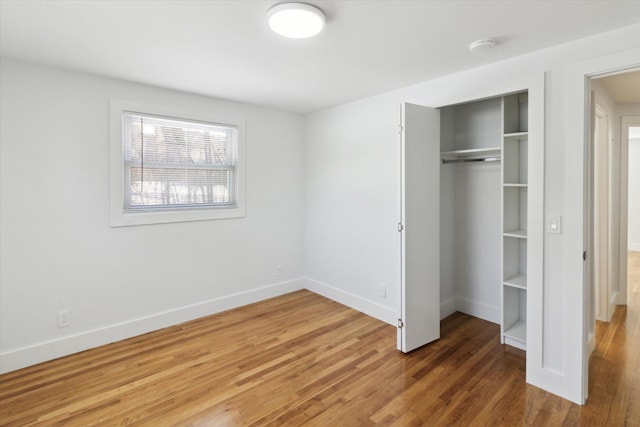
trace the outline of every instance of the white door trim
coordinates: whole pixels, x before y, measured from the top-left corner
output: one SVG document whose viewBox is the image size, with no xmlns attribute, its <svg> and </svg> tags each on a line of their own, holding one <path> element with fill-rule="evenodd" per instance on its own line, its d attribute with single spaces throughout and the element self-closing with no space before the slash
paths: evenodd
<svg viewBox="0 0 640 427">
<path fill-rule="evenodd" d="M 594 200 L 591 207 L 594 211 L 594 236 L 594 255 L 593 260 L 596 309 L 596 320 L 608 322 L 612 313 L 609 312 L 610 288 L 610 270 L 609 247 L 610 221 L 609 202 L 610 189 L 609 172 L 610 118 L 596 96 L 595 105 L 593 135 L 592 135 L 594 159 L 593 165 L 594 185 Z M 605 129 L 599 128 L 598 123 L 605 125 Z"/>
</svg>

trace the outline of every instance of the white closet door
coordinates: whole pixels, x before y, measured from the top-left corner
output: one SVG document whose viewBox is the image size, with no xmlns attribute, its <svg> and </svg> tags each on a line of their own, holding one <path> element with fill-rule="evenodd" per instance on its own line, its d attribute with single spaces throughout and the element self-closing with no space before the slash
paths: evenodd
<svg viewBox="0 0 640 427">
<path fill-rule="evenodd" d="M 398 349 L 407 352 L 440 338 L 439 232 L 440 144 L 440 112 L 434 109 L 410 104 L 402 104 L 401 179 L 401 242 L 402 275 L 401 282 L 401 323 L 398 330 Z"/>
</svg>

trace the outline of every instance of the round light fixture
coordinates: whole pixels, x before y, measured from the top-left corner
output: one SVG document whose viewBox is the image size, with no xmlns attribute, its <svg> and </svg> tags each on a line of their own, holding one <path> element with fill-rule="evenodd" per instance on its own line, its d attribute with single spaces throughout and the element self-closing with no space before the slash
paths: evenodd
<svg viewBox="0 0 640 427">
<path fill-rule="evenodd" d="M 496 44 L 495 40 L 489 39 L 482 39 L 484 40 L 479 40 L 475 41 L 470 44 L 469 45 L 469 50 L 472 52 L 476 52 L 485 51 L 494 48 Z"/>
<path fill-rule="evenodd" d="M 314 6 L 302 3 L 284 3 L 272 7 L 267 13 L 267 19 L 269 27 L 276 33 L 282 36 L 290 38 L 306 38 L 314 36 L 320 32 L 324 27 L 325 23 L 325 16 L 323 12 Z"/>
</svg>

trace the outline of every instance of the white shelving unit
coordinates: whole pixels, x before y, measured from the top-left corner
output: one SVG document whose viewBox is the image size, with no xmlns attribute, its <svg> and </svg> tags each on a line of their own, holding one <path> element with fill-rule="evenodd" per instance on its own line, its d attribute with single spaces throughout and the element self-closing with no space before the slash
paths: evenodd
<svg viewBox="0 0 640 427">
<path fill-rule="evenodd" d="M 527 231 L 528 181 L 527 177 L 528 155 L 528 113 L 527 92 L 505 96 L 502 100 L 503 138 L 502 139 L 502 224 L 503 228 L 502 241 L 502 309 L 501 342 L 526 351 L 527 252 Z"/>
<path fill-rule="evenodd" d="M 527 276 L 519 273 L 512 276 L 505 278 L 503 282 L 503 285 L 526 290 L 527 286 Z"/>
<path fill-rule="evenodd" d="M 441 156 L 442 160 L 440 201 L 441 215 L 441 251 L 440 274 L 443 289 L 449 289 L 455 284 L 456 297 L 468 302 L 466 308 L 472 315 L 477 312 L 474 297 L 482 295 L 484 304 L 493 297 L 495 306 L 501 305 L 501 342 L 525 350 L 527 341 L 527 274 L 529 174 L 528 94 L 523 92 L 441 108 Z M 495 162 L 492 167 L 484 162 Z M 461 163 L 454 167 L 448 163 Z"/>
</svg>

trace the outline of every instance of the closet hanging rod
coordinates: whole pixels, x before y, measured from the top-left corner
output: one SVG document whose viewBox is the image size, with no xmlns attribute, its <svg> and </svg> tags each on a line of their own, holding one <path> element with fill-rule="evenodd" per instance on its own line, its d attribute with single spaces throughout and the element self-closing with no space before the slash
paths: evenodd
<svg viewBox="0 0 640 427">
<path fill-rule="evenodd" d="M 458 159 L 452 160 L 442 159 L 442 164 L 455 163 L 459 163 L 480 162 L 499 162 L 501 159 L 498 157 L 488 157 L 484 158 L 464 159 Z"/>
</svg>

